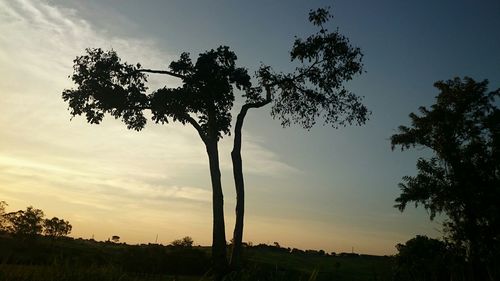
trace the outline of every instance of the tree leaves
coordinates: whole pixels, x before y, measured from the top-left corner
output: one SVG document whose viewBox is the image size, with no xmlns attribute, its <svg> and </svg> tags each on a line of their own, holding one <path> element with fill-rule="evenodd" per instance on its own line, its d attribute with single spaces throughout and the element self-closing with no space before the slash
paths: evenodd
<svg viewBox="0 0 500 281">
<path fill-rule="evenodd" d="M 238 89 L 247 89 L 251 87 L 250 78 L 246 70 L 235 66 L 237 56 L 226 46 L 221 46 L 215 50 L 211 50 L 200 54 L 194 65 L 188 53 L 181 53 L 179 60 L 171 62 L 169 67 L 171 71 L 161 71 L 142 69 L 140 64 L 133 65 L 126 63 L 122 63 L 115 51 L 104 51 L 100 49 L 86 49 L 86 54 L 78 57 L 74 61 L 74 72 L 71 77 L 76 85 L 76 89 L 67 89 L 62 93 L 63 100 L 68 102 L 69 108 L 72 116 L 85 115 L 90 124 L 99 124 L 107 113 L 123 121 L 129 129 L 140 130 L 146 125 L 147 120 L 144 114 L 144 110 L 151 110 L 153 122 L 168 123 L 169 119 L 184 124 L 192 119 L 192 114 L 200 125 L 195 127 L 202 130 L 199 134 L 217 139 L 230 133 L 231 119 L 230 111 L 234 101 L 233 85 Z M 146 93 L 147 76 L 144 72 L 166 74 L 183 79 L 183 87 L 173 88 L 163 87 L 150 93 Z"/>
<path fill-rule="evenodd" d="M 456 243 L 464 244 L 476 254 L 480 251 L 491 254 L 491 249 L 499 247 L 500 229 L 499 205 L 500 199 L 500 159 L 499 150 L 500 128 L 499 109 L 494 102 L 500 95 L 500 89 L 491 92 L 487 91 L 488 81 L 476 82 L 472 78 L 467 77 L 438 82 L 433 85 L 441 91 L 436 98 L 436 103 L 429 108 L 419 107 L 420 114 L 410 113 L 411 126 L 401 126 L 398 133 L 390 137 L 393 150 L 397 146 L 406 149 L 413 147 L 422 147 L 430 149 L 435 155 L 428 160 L 420 158 L 417 163 L 418 176 L 405 176 L 400 186 L 402 193 L 396 200 L 396 207 L 403 211 L 408 203 L 422 204 L 430 212 L 431 220 L 437 213 L 445 213 L 449 219 L 445 224 L 447 232 Z"/>
<path fill-rule="evenodd" d="M 108 113 L 117 119 L 120 117 L 129 129 L 141 130 L 146 125 L 146 119 L 143 114 L 142 109 L 148 105 L 148 97 L 145 95 L 147 78 L 145 74 L 139 72 L 140 65 L 131 65 L 126 63 L 122 63 L 115 51 L 104 51 L 100 49 L 86 49 L 87 54 L 82 56 L 77 57 L 74 61 L 74 72 L 71 77 L 77 86 L 77 89 L 70 89 L 64 90 L 62 96 L 64 101 L 68 102 L 69 108 L 72 116 L 85 115 L 89 123 L 94 124 L 99 124 L 102 120 L 105 114 Z"/>
<path fill-rule="evenodd" d="M 366 122 L 370 113 L 362 103 L 362 98 L 344 88 L 343 84 L 352 79 L 354 75 L 362 73 L 363 66 L 362 61 L 363 56 L 360 49 L 351 45 L 347 37 L 340 34 L 338 30 L 329 33 L 322 25 L 331 18 L 327 9 L 319 9 L 315 11 L 311 11 L 309 19 L 313 25 L 320 26 L 320 30 L 305 39 L 297 38 L 294 43 L 290 54 L 292 62 L 296 61 L 300 63 L 294 72 L 288 73 L 275 72 L 268 66 L 262 66 L 257 73 L 261 87 L 270 87 L 273 94 L 273 102 L 271 113 L 274 118 L 278 118 L 283 126 L 288 126 L 292 124 L 298 124 L 308 130 L 317 123 L 317 119 L 322 119 L 324 123 L 335 127 L 355 124 L 360 125 Z M 255 99 L 250 93 L 246 95 Z"/>
</svg>

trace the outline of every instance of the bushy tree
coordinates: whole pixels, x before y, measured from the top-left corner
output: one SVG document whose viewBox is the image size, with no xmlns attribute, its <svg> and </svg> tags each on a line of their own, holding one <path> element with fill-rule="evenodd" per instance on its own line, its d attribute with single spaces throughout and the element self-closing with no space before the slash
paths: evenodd
<svg viewBox="0 0 500 281">
<path fill-rule="evenodd" d="M 410 113 L 411 126 L 401 126 L 398 133 L 390 137 L 393 149 L 397 146 L 404 150 L 414 147 L 422 147 L 431 151 L 433 155 L 429 159 L 419 158 L 417 162 L 418 175 L 414 176 L 405 176 L 400 186 L 402 193 L 396 200 L 396 207 L 403 211 L 409 203 L 422 204 L 430 213 L 431 220 L 437 214 L 442 213 L 446 215 L 445 229 L 449 239 L 456 245 L 465 249 L 472 268 L 472 279 L 482 280 L 489 278 L 493 280 L 499 277 L 498 267 L 500 248 L 500 111 L 494 100 L 500 96 L 500 89 L 488 92 L 488 80 L 477 82 L 470 77 L 435 82 L 440 92 L 436 99 L 436 103 L 429 108 L 420 106 L 420 114 Z"/>
<path fill-rule="evenodd" d="M 59 237 L 66 236 L 71 232 L 72 228 L 72 226 L 69 222 L 62 219 L 56 218 L 58 217 L 54 217 L 51 219 L 45 219 L 43 222 L 43 233 L 48 236 L 55 237 Z"/>
<path fill-rule="evenodd" d="M 31 205 L 25 211 L 21 210 L 14 212 L 9 213 L 5 215 L 9 225 L 9 231 L 14 234 L 19 236 L 23 236 L 32 237 L 41 234 L 43 229 L 43 218 L 44 214 L 42 210 L 33 208 Z"/>
<path fill-rule="evenodd" d="M 463 277 L 463 272 L 459 272 L 461 268 L 460 265 L 463 264 L 463 260 L 453 252 L 445 242 L 423 236 L 417 235 L 416 237 L 409 240 L 404 244 L 398 244 L 396 247 L 399 253 L 395 255 L 394 281 L 416 280 L 423 281 L 440 281 L 457 280 L 457 278 Z"/>
<path fill-rule="evenodd" d="M 175 247 L 192 247 L 193 243 L 194 243 L 193 239 L 189 236 L 186 236 L 181 239 L 177 239 L 173 241 L 169 244 Z"/>
</svg>

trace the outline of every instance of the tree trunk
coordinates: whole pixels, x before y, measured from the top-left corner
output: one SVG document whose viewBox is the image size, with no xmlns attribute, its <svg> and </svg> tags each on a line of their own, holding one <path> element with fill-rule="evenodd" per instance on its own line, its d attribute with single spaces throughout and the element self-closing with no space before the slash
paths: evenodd
<svg viewBox="0 0 500 281">
<path fill-rule="evenodd" d="M 262 107 L 268 104 L 271 100 L 270 91 L 268 87 L 265 88 L 267 93 L 266 100 L 262 101 L 243 105 L 237 117 L 234 132 L 234 141 L 233 148 L 231 155 L 233 166 L 233 174 L 235 183 L 236 195 L 236 206 L 235 211 L 236 217 L 235 226 L 233 234 L 233 244 L 230 262 L 231 268 L 238 269 L 241 265 L 242 243 L 244 220 L 244 180 L 243 173 L 241 152 L 242 134 L 242 130 L 244 119 L 249 109 Z"/>
<path fill-rule="evenodd" d="M 242 108 L 241 112 L 237 115 L 237 120 L 235 125 L 233 149 L 231 155 L 233 166 L 233 174 L 235 183 L 236 195 L 236 204 L 235 213 L 236 217 L 233 235 L 232 248 L 230 263 L 231 268 L 236 269 L 241 266 L 241 262 L 242 242 L 244 222 L 244 183 L 241 152 L 241 143 L 242 139 L 241 132 L 243 123 L 247 110 L 246 108 Z"/>
<path fill-rule="evenodd" d="M 226 249 L 225 226 L 224 222 L 223 197 L 221 179 L 221 175 L 219 165 L 218 146 L 216 140 L 208 140 L 206 143 L 206 148 L 208 156 L 212 186 L 213 216 L 213 228 L 212 251 L 213 268 L 216 281 L 222 280 L 222 279 L 227 272 L 228 267 Z"/>
</svg>

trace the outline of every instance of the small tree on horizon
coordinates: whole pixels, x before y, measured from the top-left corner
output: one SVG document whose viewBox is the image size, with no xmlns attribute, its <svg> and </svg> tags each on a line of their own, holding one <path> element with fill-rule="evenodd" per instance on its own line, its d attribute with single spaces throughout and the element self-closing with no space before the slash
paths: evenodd
<svg viewBox="0 0 500 281">
<path fill-rule="evenodd" d="M 176 247 L 184 247 L 188 248 L 192 247 L 194 242 L 192 238 L 190 236 L 186 236 L 181 239 L 177 239 L 171 242 L 170 245 Z"/>
<path fill-rule="evenodd" d="M 7 229 L 8 225 L 8 221 L 5 215 L 6 215 L 5 210 L 6 206 L 8 206 L 8 204 L 4 201 L 0 201 L 0 232 L 3 232 L 9 230 Z"/>
<path fill-rule="evenodd" d="M 43 233 L 48 236 L 55 237 L 61 237 L 66 236 L 70 233 L 72 229 L 72 225 L 69 222 L 62 219 L 56 218 L 58 217 L 54 217 L 51 219 L 45 219 L 43 222 Z"/>
</svg>

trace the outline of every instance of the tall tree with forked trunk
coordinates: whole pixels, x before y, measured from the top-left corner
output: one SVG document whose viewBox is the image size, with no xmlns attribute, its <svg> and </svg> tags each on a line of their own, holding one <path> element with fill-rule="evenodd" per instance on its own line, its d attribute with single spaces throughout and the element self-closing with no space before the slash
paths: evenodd
<svg viewBox="0 0 500 281">
<path fill-rule="evenodd" d="M 230 110 L 233 105 L 234 97 L 233 88 L 244 89 L 250 87 L 250 78 L 245 69 L 236 67 L 236 55 L 225 46 L 200 54 L 196 62 L 192 62 L 188 53 L 181 54 L 180 59 L 171 63 L 168 70 L 154 70 L 142 68 L 140 64 L 134 65 L 122 63 L 116 52 L 97 49 L 87 49 L 87 54 L 77 57 L 74 61 L 74 72 L 71 77 L 77 86 L 76 89 L 65 90 L 62 95 L 63 99 L 68 102 L 71 116 L 85 115 L 89 123 L 100 124 L 105 114 L 109 114 L 115 118 L 123 121 L 129 129 L 142 130 L 147 122 L 144 111 L 151 111 L 152 121 L 165 124 L 171 121 L 192 125 L 198 133 L 205 146 L 208 157 L 212 185 L 213 215 L 213 237 L 212 252 L 215 277 L 219 281 L 227 270 L 226 244 L 223 205 L 223 196 L 219 163 L 218 141 L 230 132 L 231 118 Z M 148 94 L 146 85 L 147 79 L 146 73 L 154 73 L 168 75 L 181 79 L 182 86 L 175 88 L 160 88 Z"/>
<path fill-rule="evenodd" d="M 250 109 L 256 109 L 271 104 L 271 116 L 280 120 L 283 127 L 297 124 L 305 129 L 311 129 L 320 118 L 324 123 L 335 127 L 355 124 L 360 125 L 366 122 L 370 111 L 361 103 L 361 98 L 346 89 L 344 83 L 352 79 L 354 75 L 363 73 L 362 54 L 360 49 L 351 45 L 348 38 L 336 31 L 331 32 L 324 26 L 332 17 L 327 9 L 320 8 L 309 13 L 309 21 L 320 30 L 305 39 L 296 38 L 290 53 L 291 61 L 298 64 L 294 71 L 289 73 L 276 72 L 269 66 L 263 64 L 256 73 L 258 85 L 247 90 L 246 97 L 247 101 L 242 107 L 237 117 L 234 130 L 234 144 L 231 154 L 233 166 L 233 172 L 237 197 L 235 226 L 233 236 L 233 245 L 231 257 L 231 265 L 237 268 L 241 262 L 241 258 L 244 218 L 244 198 L 245 194 L 242 159 L 241 155 L 242 141 L 242 129 L 245 116 Z"/>
<path fill-rule="evenodd" d="M 263 64 L 256 73 L 256 85 L 252 86 L 250 77 L 245 69 L 235 65 L 236 55 L 225 46 L 200 54 L 194 64 L 188 53 L 183 53 L 178 60 L 171 63 L 168 70 L 155 70 L 142 68 L 140 64 L 133 65 L 121 62 L 116 52 L 97 49 L 87 49 L 85 54 L 74 59 L 74 72 L 71 77 L 77 87 L 63 91 L 62 97 L 68 104 L 72 116 L 85 115 L 89 123 L 99 124 L 106 114 L 122 120 L 129 129 L 142 130 L 148 122 L 144 111 L 150 111 L 153 122 L 165 124 L 171 121 L 192 125 L 198 133 L 206 148 L 211 176 L 213 201 L 213 234 L 212 251 L 215 279 L 221 280 L 229 268 L 227 260 L 221 177 L 219 161 L 218 142 L 223 136 L 230 133 L 232 116 L 231 111 L 235 98 L 233 89 L 243 90 L 246 101 L 237 117 L 234 130 L 234 147 L 232 152 L 233 170 L 237 195 L 236 218 L 231 259 L 231 265 L 237 268 L 241 259 L 241 245 L 243 233 L 244 201 L 244 187 L 241 148 L 243 122 L 248 110 L 272 104 L 271 116 L 281 120 L 283 126 L 298 124 L 307 129 L 311 128 L 319 118 L 335 127 L 353 124 L 364 124 L 369 113 L 359 97 L 344 88 L 343 83 L 362 71 L 362 55 L 360 49 L 351 46 L 348 39 L 337 31 L 330 32 L 322 26 L 331 18 L 327 9 L 319 9 L 310 13 L 309 20 L 320 30 L 304 40 L 296 38 L 291 53 L 291 59 L 300 65 L 291 73 L 276 72 L 269 66 Z M 147 93 L 147 73 L 168 75 L 180 79 L 183 85 L 174 89 L 166 87 Z"/>
</svg>

